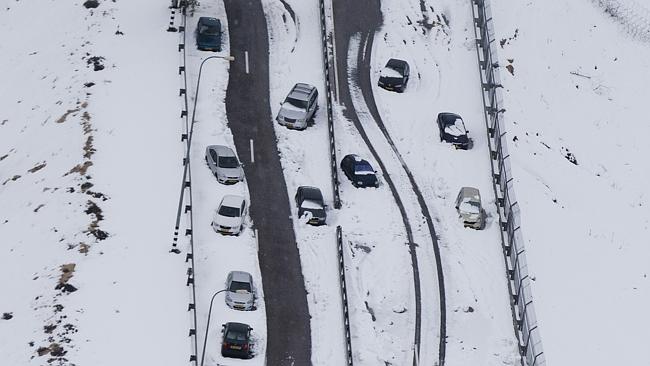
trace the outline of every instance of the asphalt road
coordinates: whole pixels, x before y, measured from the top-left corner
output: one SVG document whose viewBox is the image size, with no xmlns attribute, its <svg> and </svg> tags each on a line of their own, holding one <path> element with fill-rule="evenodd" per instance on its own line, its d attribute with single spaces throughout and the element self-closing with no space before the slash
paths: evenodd
<svg viewBox="0 0 650 366">
<path fill-rule="evenodd" d="M 277 148 L 269 101 L 269 76 L 268 37 L 265 17 L 260 0 L 225 0 L 228 22 L 231 53 L 236 59 L 231 65 L 226 100 L 226 112 L 238 154 L 243 163 L 251 199 L 250 214 L 258 233 L 259 259 L 263 282 L 267 320 L 267 364 L 274 366 L 311 365 L 311 346 L 310 319 L 299 254 L 290 216 L 289 199 Z M 251 142 L 255 160 L 251 159 Z M 246 51 L 248 55 L 248 68 L 246 61 Z"/>
<path fill-rule="evenodd" d="M 339 102 L 346 106 L 345 115 L 352 121 L 377 162 L 385 173 L 384 178 L 389 187 L 401 214 L 409 244 L 413 270 L 416 308 L 414 343 L 419 345 L 421 336 L 421 289 L 418 264 L 416 252 L 417 244 L 413 242 L 412 231 L 403 203 L 395 186 L 379 155 L 368 138 L 360 122 L 352 101 L 348 83 L 348 73 L 347 56 L 350 38 L 356 34 L 360 35 L 360 45 L 367 45 L 360 48 L 357 56 L 358 64 L 358 72 L 354 76 L 356 84 L 360 86 L 364 100 L 372 116 L 388 143 L 398 155 L 399 153 L 383 122 L 372 93 L 372 86 L 375 81 L 370 79 L 370 68 L 371 52 L 375 34 L 383 21 L 380 0 L 357 0 L 353 1 L 339 0 L 333 0 L 333 5 L 338 79 L 340 84 Z M 440 306 L 440 338 L 438 351 L 439 365 L 444 365 L 446 344 L 446 306 L 445 291 L 440 252 L 437 237 L 429 211 L 419 188 L 408 166 L 402 160 L 402 166 L 408 177 L 412 189 L 416 196 L 423 216 L 426 220 L 436 259 Z M 430 352 L 430 350 L 417 350 L 421 352 Z"/>
</svg>

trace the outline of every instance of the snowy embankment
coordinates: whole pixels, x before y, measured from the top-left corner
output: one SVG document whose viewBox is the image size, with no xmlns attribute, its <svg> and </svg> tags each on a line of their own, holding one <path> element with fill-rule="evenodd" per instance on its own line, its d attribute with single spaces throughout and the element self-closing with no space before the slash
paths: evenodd
<svg viewBox="0 0 650 366">
<path fill-rule="evenodd" d="M 175 35 L 164 32 L 169 12 L 157 2 L 122 3 L 102 2 L 94 10 L 73 3 L 21 1 L 6 5 L 0 15 L 0 29 L 5 36 L 0 48 L 4 56 L 0 62 L 4 71 L 0 91 L 0 204 L 2 211 L 0 218 L 0 276 L 6 280 L 0 281 L 0 312 L 8 314 L 0 322 L 0 357 L 6 365 L 44 364 L 90 364 L 94 365 L 135 364 L 179 365 L 187 361 L 186 291 L 183 285 L 185 266 L 168 252 L 179 186 L 181 149 L 178 123 Z"/>
<path fill-rule="evenodd" d="M 244 196 L 250 208 L 250 199 L 246 181 L 230 185 L 219 184 L 205 161 L 205 148 L 210 145 L 225 145 L 236 151 L 228 122 L 225 106 L 229 64 L 227 60 L 217 58 L 206 61 L 202 71 L 198 101 L 194 100 L 200 64 L 206 57 L 230 55 L 227 19 L 223 1 L 201 3 L 187 18 L 187 60 L 188 92 L 190 108 L 196 103 L 196 115 L 192 140 L 191 161 L 193 202 L 195 273 L 198 324 L 199 362 L 205 334 L 210 302 L 215 292 L 225 289 L 226 277 L 230 271 L 245 271 L 252 274 L 257 297 L 255 311 L 240 311 L 229 308 L 224 301 L 225 293 L 217 294 L 213 304 L 205 355 L 205 364 L 250 365 L 264 365 L 266 356 L 266 317 L 262 281 L 258 260 L 258 246 L 250 217 L 245 217 L 243 230 L 239 236 L 225 236 L 214 231 L 211 225 L 214 212 L 225 194 Z M 221 328 L 225 322 L 238 322 L 248 324 L 252 329 L 254 359 L 242 360 L 222 357 L 220 353 L 222 337 Z M 197 22 L 200 16 L 215 17 L 222 21 L 222 52 L 200 51 L 196 49 L 195 32 Z M 232 62 L 245 62 L 241 58 Z M 240 161 L 248 159 L 240 157 Z"/>
<path fill-rule="evenodd" d="M 650 213 L 647 190 L 650 183 L 650 171 L 646 160 L 650 153 L 646 138 L 650 131 L 644 120 L 650 71 L 650 45 L 647 31 L 650 27 L 649 5 L 636 1 L 597 0 L 581 2 L 563 0 L 543 3 L 492 2 L 500 62 L 505 68 L 501 73 L 504 95 L 506 124 L 516 190 L 521 210 L 529 270 L 531 276 L 536 310 L 546 356 L 550 364 L 566 365 L 577 364 L 601 365 L 618 364 L 638 364 L 647 357 L 643 353 L 645 341 L 650 338 L 649 324 L 650 290 L 648 271 L 650 252 L 647 242 Z"/>
</svg>

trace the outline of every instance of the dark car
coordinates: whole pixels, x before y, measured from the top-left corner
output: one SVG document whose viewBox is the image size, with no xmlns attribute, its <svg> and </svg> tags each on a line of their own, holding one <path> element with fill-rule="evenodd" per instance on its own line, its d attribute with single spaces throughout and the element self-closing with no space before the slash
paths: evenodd
<svg viewBox="0 0 650 366">
<path fill-rule="evenodd" d="M 309 224 L 316 225 L 322 225 L 326 223 L 326 208 L 321 191 L 317 187 L 303 186 L 299 186 L 295 196 L 296 205 L 298 209 L 298 216 L 302 217 L 307 213 L 311 215 L 308 221 Z"/>
<path fill-rule="evenodd" d="M 378 85 L 387 90 L 395 91 L 401 93 L 405 91 L 409 78 L 410 71 L 409 64 L 405 61 L 397 59 L 389 59 L 385 67 L 381 70 Z"/>
<path fill-rule="evenodd" d="M 196 29 L 196 39 L 197 47 L 199 50 L 220 51 L 222 50 L 221 42 L 221 23 L 219 19 L 210 17 L 200 17 Z"/>
<path fill-rule="evenodd" d="M 472 148 L 473 142 L 468 135 L 469 131 L 465 127 L 463 120 L 458 114 L 444 112 L 446 113 L 439 113 L 437 119 L 437 124 L 438 124 L 440 140 L 446 142 L 453 144 L 455 148 L 463 149 L 467 150 Z"/>
<path fill-rule="evenodd" d="M 365 160 L 354 154 L 349 154 L 342 159 L 340 166 L 343 172 L 355 187 L 378 187 L 379 183 L 375 171 L 368 161 Z"/>
<path fill-rule="evenodd" d="M 223 324 L 222 331 L 223 335 L 221 351 L 222 356 L 226 357 L 241 358 L 247 359 L 252 357 L 251 333 L 252 329 L 249 325 L 235 322 L 230 322 Z"/>
</svg>

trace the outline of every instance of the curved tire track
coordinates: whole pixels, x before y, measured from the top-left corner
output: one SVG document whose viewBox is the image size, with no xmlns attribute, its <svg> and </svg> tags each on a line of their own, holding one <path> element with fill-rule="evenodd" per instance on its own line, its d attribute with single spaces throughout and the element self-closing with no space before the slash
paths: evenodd
<svg viewBox="0 0 650 366">
<path fill-rule="evenodd" d="M 427 206 L 419 188 L 410 170 L 392 140 L 379 114 L 372 92 L 372 82 L 370 78 L 370 60 L 374 35 L 382 22 L 382 17 L 379 0 L 361 0 L 349 2 L 333 0 L 333 7 L 335 28 L 336 54 L 347 56 L 351 37 L 356 34 L 362 35 L 357 60 L 357 77 L 364 101 L 367 106 L 372 117 L 389 145 L 397 157 L 410 182 L 412 190 L 416 197 L 422 213 L 426 220 L 435 256 L 439 291 L 440 317 L 438 366 L 444 366 L 446 345 L 446 306 L 444 282 L 440 251 L 434 226 Z M 418 346 L 417 352 L 418 356 L 421 336 L 421 289 L 416 249 L 418 245 L 413 242 L 412 228 L 407 216 L 405 208 L 394 183 L 388 174 L 384 163 L 375 149 L 362 125 L 357 111 L 352 100 L 350 85 L 346 82 L 341 82 L 341 90 L 340 101 L 346 108 L 344 112 L 345 116 L 351 120 L 375 159 L 384 173 L 384 178 L 389 187 L 401 214 L 407 235 L 410 254 L 412 261 L 416 303 L 416 321 L 414 341 Z M 335 60 L 338 65 L 338 80 L 348 80 L 347 58 Z"/>
</svg>

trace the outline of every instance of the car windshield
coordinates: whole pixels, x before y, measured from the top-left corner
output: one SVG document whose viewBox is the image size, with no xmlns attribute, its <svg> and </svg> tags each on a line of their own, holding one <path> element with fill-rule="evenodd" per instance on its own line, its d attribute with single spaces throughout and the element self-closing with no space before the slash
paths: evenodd
<svg viewBox="0 0 650 366">
<path fill-rule="evenodd" d="M 387 65 L 382 69 L 381 74 L 382 77 L 393 78 L 402 78 L 402 70 L 393 65 Z"/>
<path fill-rule="evenodd" d="M 305 199 L 301 204 L 301 208 L 307 209 L 312 211 L 322 209 L 322 205 L 319 202 L 307 199 Z"/>
<path fill-rule="evenodd" d="M 231 217 L 239 217 L 240 215 L 240 209 L 238 208 L 222 205 L 219 209 L 218 214 L 222 216 Z"/>
<path fill-rule="evenodd" d="M 462 119 L 458 118 L 456 118 L 452 123 L 446 122 L 448 123 L 445 128 L 445 132 L 453 136 L 459 136 L 466 135 L 466 131 Z"/>
<path fill-rule="evenodd" d="M 471 214 L 476 214 L 480 213 L 480 205 L 478 202 L 469 200 L 465 200 L 461 202 L 460 206 L 460 210 L 463 212 Z"/>
<path fill-rule="evenodd" d="M 355 174 L 359 175 L 363 175 L 374 174 L 374 170 L 373 169 L 370 165 L 369 163 L 360 163 L 355 166 Z"/>
<path fill-rule="evenodd" d="M 249 283 L 236 281 L 232 281 L 229 290 L 231 292 L 240 292 L 249 293 L 251 292 L 251 288 Z"/>
<path fill-rule="evenodd" d="M 308 107 L 308 103 L 307 101 L 295 99 L 296 98 L 287 97 L 285 101 L 285 103 L 289 106 L 297 108 L 301 110 L 306 110 Z"/>
<path fill-rule="evenodd" d="M 201 25 L 199 29 L 199 33 L 201 34 L 210 35 L 218 35 L 220 30 L 219 27 L 218 27 L 214 25 Z"/>
<path fill-rule="evenodd" d="M 236 168 L 240 165 L 236 157 L 228 156 L 224 157 L 219 157 L 218 164 L 219 167 L 226 168 Z"/>
<path fill-rule="evenodd" d="M 227 340 L 246 341 L 246 334 L 237 331 L 229 330 L 226 335 Z"/>
</svg>

